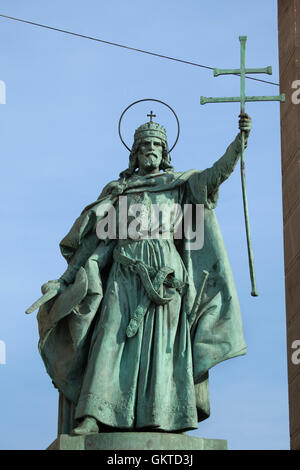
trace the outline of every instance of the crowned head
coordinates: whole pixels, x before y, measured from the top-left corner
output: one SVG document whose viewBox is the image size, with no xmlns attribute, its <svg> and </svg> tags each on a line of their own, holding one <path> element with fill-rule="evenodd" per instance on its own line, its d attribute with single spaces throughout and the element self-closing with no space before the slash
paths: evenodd
<svg viewBox="0 0 300 470">
<path fill-rule="evenodd" d="M 158 138 L 167 145 L 167 136 L 165 128 L 159 124 L 152 121 L 151 121 L 144 124 L 143 124 L 136 129 L 134 135 L 134 146 L 139 144 L 142 140 L 148 137 L 154 137 Z"/>
<path fill-rule="evenodd" d="M 159 124 L 152 121 L 150 121 L 138 127 L 135 131 L 134 136 L 134 140 L 129 159 L 129 166 L 127 170 L 123 171 L 120 175 L 126 177 L 131 176 L 138 168 L 139 174 L 144 174 L 162 171 L 174 171 L 170 163 L 170 156 L 168 152 L 167 136 L 165 128 Z"/>
</svg>

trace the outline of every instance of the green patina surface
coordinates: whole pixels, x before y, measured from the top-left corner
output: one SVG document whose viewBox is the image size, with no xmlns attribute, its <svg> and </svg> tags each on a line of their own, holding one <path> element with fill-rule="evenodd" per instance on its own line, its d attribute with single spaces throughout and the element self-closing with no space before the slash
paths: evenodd
<svg viewBox="0 0 300 470">
<path fill-rule="evenodd" d="M 134 432 L 126 433 L 116 432 L 114 433 L 106 433 L 92 434 L 84 436 L 76 436 L 62 435 L 49 446 L 48 450 L 157 450 L 155 451 L 164 450 L 227 450 L 227 441 L 219 439 L 205 439 L 177 434 L 168 433 L 140 432 L 141 433 Z"/>
<path fill-rule="evenodd" d="M 67 270 L 58 280 L 50 281 L 41 287 L 44 297 L 32 307 L 40 306 L 38 316 L 40 338 L 39 349 L 47 370 L 54 384 L 60 390 L 62 407 L 60 411 L 61 431 L 69 426 L 75 427 L 72 439 L 61 437 L 60 443 L 84 446 L 89 440 L 100 446 L 99 434 L 83 437 L 91 432 L 107 433 L 101 440 L 114 448 L 132 448 L 132 432 L 118 441 L 110 436 L 111 429 L 140 432 L 136 442 L 145 449 L 145 431 L 182 431 L 198 428 L 198 423 L 210 415 L 208 380 L 209 369 L 220 362 L 246 353 L 239 303 L 229 262 L 214 211 L 218 198 L 219 187 L 231 174 L 241 154 L 241 132 L 237 135 L 224 154 L 213 166 L 202 171 L 175 172 L 168 153 L 165 129 L 151 121 L 137 129 L 127 169 L 120 174 L 120 178 L 105 187 L 97 200 L 85 208 L 60 244 L 61 251 L 68 264 Z M 118 237 L 99 239 L 97 229 L 105 217 L 105 208 L 108 202 L 118 215 L 123 199 L 126 195 L 126 209 L 129 214 L 137 202 L 147 209 L 156 204 L 204 206 L 204 245 L 192 250 L 185 236 L 175 239 L 175 215 L 169 219 L 169 238 L 164 238 L 166 226 L 160 223 L 158 238 L 125 238 L 120 236 L 121 220 L 116 219 Z M 162 434 L 153 433 L 157 448 L 173 448 L 173 439 L 178 449 L 194 449 L 193 438 L 175 435 Z M 245 114 L 239 121 L 240 130 L 244 132 L 246 141 L 252 124 L 250 118 Z M 213 440 L 197 440 L 196 446 L 225 446 Z M 197 220 L 194 215 L 191 219 L 191 228 L 195 231 Z"/>
</svg>

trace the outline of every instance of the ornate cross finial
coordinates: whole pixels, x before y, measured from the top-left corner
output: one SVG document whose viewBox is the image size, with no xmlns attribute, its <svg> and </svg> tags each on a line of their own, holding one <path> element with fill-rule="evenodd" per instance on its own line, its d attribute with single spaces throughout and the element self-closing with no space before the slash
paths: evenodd
<svg viewBox="0 0 300 470">
<path fill-rule="evenodd" d="M 153 113 L 153 112 L 151 109 L 150 114 L 147 114 L 147 117 L 151 118 L 149 120 L 149 122 L 152 122 L 152 118 L 157 116 L 154 114 Z"/>
</svg>

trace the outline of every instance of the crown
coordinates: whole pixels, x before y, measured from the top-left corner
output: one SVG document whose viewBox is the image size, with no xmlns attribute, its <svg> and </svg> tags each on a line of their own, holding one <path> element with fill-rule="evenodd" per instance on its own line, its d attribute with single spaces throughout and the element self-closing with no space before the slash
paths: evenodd
<svg viewBox="0 0 300 470">
<path fill-rule="evenodd" d="M 157 137 L 161 139 L 166 142 L 167 142 L 167 136 L 165 128 L 159 124 L 152 121 L 150 121 L 138 127 L 135 132 L 134 137 L 134 141 L 140 140 L 143 138 L 150 136 Z"/>
</svg>

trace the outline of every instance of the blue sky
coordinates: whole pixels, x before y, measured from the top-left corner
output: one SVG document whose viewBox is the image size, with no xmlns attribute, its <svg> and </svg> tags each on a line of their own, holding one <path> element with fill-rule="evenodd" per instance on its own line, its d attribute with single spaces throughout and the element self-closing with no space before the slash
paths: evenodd
<svg viewBox="0 0 300 470">
<path fill-rule="evenodd" d="M 6 345 L 6 365 L 0 364 L 0 449 L 44 449 L 55 439 L 57 422 L 57 393 L 45 371 L 37 347 L 38 338 L 36 314 L 25 315 L 24 311 L 40 294 L 40 285 L 50 279 L 57 279 L 66 268 L 57 246 L 83 208 L 97 198 L 103 186 L 127 167 L 128 153 L 119 140 L 117 127 L 120 114 L 131 102 L 144 98 L 154 98 L 165 101 L 174 108 L 180 120 L 181 136 L 171 158 L 176 170 L 203 169 L 213 164 L 224 152 L 237 133 L 239 104 L 208 104 L 200 107 L 200 96 L 235 96 L 239 94 L 239 78 L 230 76 L 214 78 L 212 71 L 178 63 L 54 32 L 0 18 L 0 79 L 6 83 L 6 104 L 0 106 L 2 164 L 1 179 L 1 244 L 2 248 L 0 338 Z M 259 297 L 251 298 L 239 169 L 222 185 L 217 213 L 237 286 L 248 352 L 246 356 L 220 363 L 210 373 L 211 415 L 193 434 L 201 437 L 227 439 L 229 449 L 289 449 L 287 375 L 281 184 L 280 115 L 279 103 L 249 103 L 245 107 L 254 122 L 246 153 L 246 170 L 250 220 Z M 192 0 L 152 0 L 151 4 L 135 0 L 85 1 L 70 0 L 45 2 L 34 0 L 2 0 L 0 13 L 15 16 L 115 42 L 219 68 L 239 68 L 239 35 L 247 35 L 246 64 L 250 67 L 273 66 L 273 75 L 260 77 L 278 83 L 277 2 L 273 0 L 242 2 L 235 0 L 207 2 Z M 167 127 L 170 146 L 176 135 L 176 124 L 171 114 L 157 104 L 140 105 L 128 113 L 123 123 L 124 137 L 130 146 L 135 127 L 147 120 L 146 115 L 152 108 L 157 115 L 156 120 Z M 278 95 L 279 87 L 247 79 L 247 95 Z"/>
</svg>

